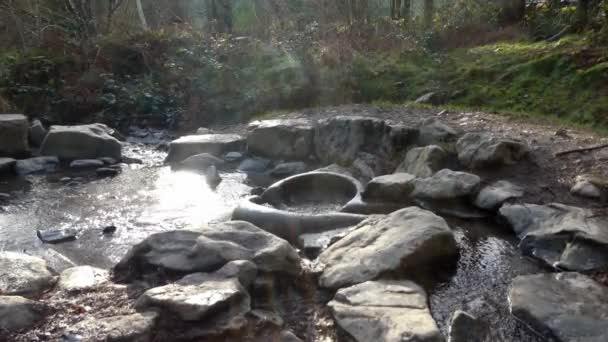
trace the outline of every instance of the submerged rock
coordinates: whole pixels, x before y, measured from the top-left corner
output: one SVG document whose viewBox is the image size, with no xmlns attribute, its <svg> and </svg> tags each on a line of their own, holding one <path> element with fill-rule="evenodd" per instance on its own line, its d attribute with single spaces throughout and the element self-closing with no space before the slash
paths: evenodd
<svg viewBox="0 0 608 342">
<path fill-rule="evenodd" d="M 410 270 L 427 267 L 433 262 L 439 259 L 456 255 L 458 251 L 454 235 L 444 219 L 428 211 L 415 207 L 409 207 L 385 216 L 373 216 L 362 222 L 349 234 L 331 246 L 319 256 L 318 260 L 323 269 L 319 282 L 322 287 L 335 289 L 375 279 L 384 273 L 399 270 Z"/>
<path fill-rule="evenodd" d="M 461 163 L 467 167 L 472 169 L 493 166 L 511 165 L 522 159 L 528 152 L 528 148 L 526 144 L 515 140 L 503 139 L 495 138 L 488 134 L 478 133 L 466 133 L 457 143 L 456 148 L 458 153 L 458 157 Z"/>
<path fill-rule="evenodd" d="M 28 134 L 29 124 L 26 116 L 19 114 L 0 114 L 0 155 L 7 156 L 21 156 L 27 154 L 29 150 L 28 143 Z"/>
<path fill-rule="evenodd" d="M 96 159 L 85 159 L 81 160 L 76 160 L 70 163 L 70 167 L 73 168 L 78 169 L 95 168 L 99 168 L 105 165 L 105 164 L 102 160 Z"/>
<path fill-rule="evenodd" d="M 429 146 L 413 149 L 408 152 L 405 159 L 395 172 L 400 173 L 402 172 L 411 174 L 417 177 L 424 178 L 430 177 L 443 168 L 447 157 L 447 152 L 442 148 L 436 145 Z"/>
<path fill-rule="evenodd" d="M 558 204 L 540 205 L 527 204 L 517 205 L 506 204 L 500 210 L 500 214 L 509 224 L 521 240 L 520 247 L 525 254 L 535 257 L 554 267 L 574 271 L 591 271 L 605 268 L 608 264 L 608 223 L 605 218 L 595 216 L 591 210 Z"/>
<path fill-rule="evenodd" d="M 76 229 L 60 229 L 56 230 L 50 229 L 52 230 L 37 230 L 37 236 L 42 242 L 52 244 L 56 244 L 76 240 L 78 232 Z"/>
<path fill-rule="evenodd" d="M 181 169 L 188 170 L 192 171 L 205 172 L 209 167 L 214 166 L 216 167 L 224 164 L 223 160 L 212 155 L 208 153 L 202 153 L 187 158 L 176 165 L 176 169 Z"/>
<path fill-rule="evenodd" d="M 364 283 L 347 288 L 339 290 L 334 299 L 328 304 L 337 323 L 358 342 L 398 341 L 443 342 L 443 337 L 431 315 L 427 302 L 427 295 L 421 287 L 410 281 L 369 281 Z"/>
<path fill-rule="evenodd" d="M 300 269 L 300 259 L 297 253 L 289 243 L 247 222 L 233 221 L 210 227 L 206 227 L 196 231 L 182 230 L 153 234 L 131 249 L 128 253 L 114 268 L 114 274 L 120 281 L 128 281 L 147 275 L 152 275 L 162 272 L 182 274 L 213 271 L 233 260 L 250 260 L 263 272 L 284 272 L 290 274 L 298 273 Z"/>
<path fill-rule="evenodd" d="M 245 149 L 245 140 L 242 136 L 233 134 L 207 134 L 203 135 L 199 135 L 185 136 L 171 142 L 168 155 L 165 161 L 167 163 L 173 163 L 180 162 L 191 156 L 203 153 L 208 153 L 214 155 L 222 155 L 228 152 L 241 151 Z"/>
<path fill-rule="evenodd" d="M 89 318 L 82 321 L 67 329 L 66 335 L 79 336 L 78 341 L 86 342 L 107 341 L 147 342 L 152 340 L 154 336 L 154 330 L 158 316 L 156 312 L 145 312 L 129 315 L 108 317 L 104 318 Z"/>
<path fill-rule="evenodd" d="M 518 198 L 523 197 L 524 193 L 524 188 L 506 181 L 499 181 L 483 188 L 477 196 L 474 203 L 479 208 L 489 210 L 497 210 L 507 201 Z"/>
<path fill-rule="evenodd" d="M 394 174 L 377 177 L 371 180 L 367 185 L 362 195 L 365 200 L 381 201 L 401 203 L 408 202 L 410 193 L 414 190 L 414 181 L 416 177 L 407 173 L 396 173 Z"/>
<path fill-rule="evenodd" d="M 258 155 L 273 159 L 300 160 L 307 160 L 313 153 L 313 141 L 314 131 L 312 123 L 307 120 L 267 120 L 253 122 L 250 126 L 254 128 L 247 139 L 247 144 L 249 152 Z"/>
<path fill-rule="evenodd" d="M 36 157 L 32 158 L 23 160 L 18 160 L 15 165 L 15 170 L 18 175 L 22 176 L 39 173 L 54 172 L 57 168 L 59 164 L 59 159 L 56 157 Z"/>
<path fill-rule="evenodd" d="M 48 267 L 46 262 L 42 259 L 28 255 L 11 252 L 0 252 L 0 293 L 4 295 L 20 295 L 28 297 L 37 297 L 54 285 L 57 279 Z"/>
<path fill-rule="evenodd" d="M 19 296 L 6 296 L 0 295 L 0 331 L 5 330 L 11 332 L 26 330 L 32 328 L 39 322 L 44 319 L 46 315 L 50 313 L 50 308 L 45 304 L 27 299 Z"/>
<path fill-rule="evenodd" d="M 52 126 L 42 144 L 40 153 L 44 156 L 56 156 L 63 160 L 95 159 L 103 157 L 110 157 L 120 161 L 122 154 L 122 146 L 120 142 L 112 136 L 114 131 L 103 124 L 96 124 L 73 126 Z"/>
<path fill-rule="evenodd" d="M 608 323 L 608 288 L 581 274 L 575 273 L 561 273 L 559 274 L 542 274 L 516 277 L 512 282 L 509 292 L 509 300 L 512 314 L 545 336 L 554 337 L 559 341 L 593 342 L 608 341 L 608 331 L 606 327 Z"/>
<path fill-rule="evenodd" d="M 58 288 L 64 291 L 70 292 L 75 291 L 83 291 L 92 289 L 109 280 L 109 272 L 105 270 L 89 266 L 79 266 L 71 268 L 65 270 L 59 275 Z"/>
</svg>

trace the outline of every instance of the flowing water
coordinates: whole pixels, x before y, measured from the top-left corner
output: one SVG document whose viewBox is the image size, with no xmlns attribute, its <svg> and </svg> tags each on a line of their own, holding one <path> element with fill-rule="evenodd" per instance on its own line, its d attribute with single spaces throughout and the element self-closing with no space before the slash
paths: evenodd
<svg viewBox="0 0 608 342">
<path fill-rule="evenodd" d="M 11 192 L 13 197 L 7 206 L 0 207 L 0 250 L 23 251 L 34 254 L 43 254 L 51 248 L 77 263 L 109 268 L 117 262 L 131 246 L 153 233 L 223 221 L 229 219 L 232 209 L 258 184 L 241 173 L 233 172 L 221 173 L 223 180 L 216 190 L 210 189 L 202 175 L 184 171 L 176 172 L 161 164 L 165 154 L 150 147 L 132 142 L 127 148 L 130 155 L 144 159 L 144 165 L 128 166 L 122 174 L 114 178 L 98 179 L 87 174 L 64 171 L 52 175 L 0 180 L 0 192 Z M 488 222 L 450 220 L 450 225 L 456 230 L 461 252 L 457 265 L 449 270 L 437 270 L 430 281 L 426 283 L 433 315 L 443 332 L 447 334 L 451 314 L 458 309 L 467 310 L 485 319 L 491 325 L 492 341 L 508 341 L 535 342 L 540 340 L 509 314 L 506 293 L 513 276 L 540 272 L 540 268 L 533 262 L 521 256 L 516 246 L 515 238 L 505 229 Z M 36 230 L 56 229 L 75 228 L 80 232 L 76 241 L 51 246 L 42 244 L 36 236 Z M 82 178 L 78 184 L 67 186 L 61 178 L 66 176 L 75 179 Z M 102 235 L 102 228 L 115 225 L 118 231 L 111 235 Z M 323 208 L 297 207 L 298 212 L 324 212 Z"/>
</svg>

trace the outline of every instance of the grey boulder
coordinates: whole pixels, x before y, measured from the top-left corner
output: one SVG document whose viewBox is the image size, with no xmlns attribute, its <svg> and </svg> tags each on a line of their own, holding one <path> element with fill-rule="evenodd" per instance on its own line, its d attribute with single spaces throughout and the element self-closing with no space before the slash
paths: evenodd
<svg viewBox="0 0 608 342">
<path fill-rule="evenodd" d="M 456 255 L 458 250 L 454 235 L 444 219 L 428 211 L 415 207 L 409 207 L 385 216 L 371 216 L 366 220 L 362 222 L 350 233 L 323 252 L 318 259 L 323 271 L 319 280 L 321 287 L 335 289 L 375 279 L 384 273 L 399 270 L 410 270 L 428 266 L 436 260 Z"/>
<path fill-rule="evenodd" d="M 506 181 L 498 181 L 483 188 L 476 197 L 474 204 L 479 208 L 487 210 L 497 210 L 505 202 L 513 199 L 520 198 L 524 195 L 524 188 Z"/>
<path fill-rule="evenodd" d="M 23 115 L 19 114 L 0 114 L 0 155 L 13 156 L 20 156 L 28 153 L 29 148 L 28 145 L 28 132 L 29 126 L 27 118 Z"/>
<path fill-rule="evenodd" d="M 377 177 L 371 180 L 367 185 L 362 195 L 365 200 L 388 202 L 394 202 L 401 203 L 406 202 L 410 199 L 409 195 L 414 189 L 414 181 L 416 177 L 407 173 L 396 173 L 394 174 Z"/>
<path fill-rule="evenodd" d="M 483 341 L 488 341 L 489 326 L 478 318 L 466 312 L 458 310 L 453 315 L 450 323 L 449 336 L 448 342 L 460 342 Z"/>
<path fill-rule="evenodd" d="M 480 177 L 469 173 L 453 171 L 448 169 L 443 169 L 431 177 L 423 179 L 417 179 L 415 183 L 415 187 L 412 195 L 416 198 L 424 200 L 432 200 L 437 201 L 458 199 L 464 197 L 469 197 L 478 193 L 481 181 Z"/>
<path fill-rule="evenodd" d="M 49 270 L 45 261 L 37 257 L 11 252 L 0 252 L 0 292 L 4 295 L 19 295 L 27 297 L 37 297 L 53 286 L 57 280 L 53 273 Z"/>
<path fill-rule="evenodd" d="M 332 301 L 328 305 L 338 325 L 359 342 L 397 341 L 444 342 L 443 337 L 431 315 L 427 302 L 427 295 L 421 287 L 411 281 L 369 281 L 361 284 L 339 290 Z"/>
<path fill-rule="evenodd" d="M 453 144 L 458 140 L 459 132 L 455 129 L 444 123 L 440 120 L 436 118 L 429 118 L 423 122 L 419 130 L 418 144 L 422 146 L 435 145 L 441 146 L 443 148 L 452 151 Z"/>
<path fill-rule="evenodd" d="M 541 274 L 516 277 L 512 283 L 508 295 L 512 314 L 545 336 L 555 337 L 557 341 L 580 342 L 602 342 L 608 340 L 608 331 L 606 327 L 608 323 L 608 288 L 581 274 L 575 273 L 562 273 L 558 274 Z"/>
<path fill-rule="evenodd" d="M 307 120 L 267 120 L 254 122 L 249 126 L 253 128 L 247 139 L 247 146 L 250 153 L 273 159 L 300 160 L 307 160 L 313 153 L 313 141 L 314 131 L 312 123 Z"/>
<path fill-rule="evenodd" d="M 270 175 L 274 177 L 287 177 L 306 172 L 308 168 L 307 164 L 303 162 L 288 162 L 290 163 L 285 163 L 277 165 L 270 171 Z"/>
<path fill-rule="evenodd" d="M 608 223 L 605 217 L 596 216 L 591 210 L 559 204 L 540 205 L 526 204 L 517 205 L 505 204 L 500 210 L 500 214 L 512 228 L 521 241 L 519 246 L 525 254 L 532 256 L 543 261 L 552 267 L 574 271 L 590 271 L 602 269 L 608 266 Z"/>
<path fill-rule="evenodd" d="M 189 157 L 177 164 L 175 168 L 179 169 L 202 172 L 202 171 L 206 171 L 209 167 L 214 166 L 216 167 L 224 164 L 224 160 L 216 157 L 208 153 L 203 153 L 195 155 Z"/>
<path fill-rule="evenodd" d="M 61 290 L 69 292 L 90 290 L 108 281 L 109 281 L 109 272 L 105 270 L 89 266 L 78 266 L 64 270 L 59 276 L 58 287 Z"/>
<path fill-rule="evenodd" d="M 15 165 L 15 170 L 18 175 L 23 176 L 33 174 L 41 173 L 52 172 L 56 170 L 59 164 L 59 159 L 56 157 L 35 157 L 30 159 L 18 160 Z"/>
<path fill-rule="evenodd" d="M 15 173 L 15 170 L 16 160 L 12 158 L 0 158 L 0 175 L 5 174 L 11 174 Z"/>
<path fill-rule="evenodd" d="M 289 243 L 247 222 L 233 221 L 210 227 L 206 227 L 196 231 L 182 230 L 165 232 L 152 235 L 131 249 L 127 254 L 114 268 L 114 274 L 120 280 L 126 281 L 138 278 L 147 274 L 154 274 L 161 270 L 169 272 L 186 274 L 196 272 L 207 272 L 216 270 L 232 260 L 249 260 L 256 264 L 259 270 L 266 272 L 282 272 L 295 275 L 300 269 L 300 259 L 297 253 Z"/>
<path fill-rule="evenodd" d="M 425 178 L 433 176 L 438 171 L 444 168 L 447 157 L 447 152 L 442 148 L 436 145 L 429 146 L 411 149 L 407 154 L 404 160 L 396 170 L 397 173 L 402 172 L 408 173 L 421 178 Z"/>
<path fill-rule="evenodd" d="M 165 160 L 166 163 L 177 163 L 182 161 L 191 156 L 203 153 L 208 153 L 217 156 L 225 155 L 225 153 L 244 150 L 246 145 L 245 140 L 242 136 L 234 134 L 206 134 L 200 135 L 185 136 L 171 142 L 168 155 Z"/>
<path fill-rule="evenodd" d="M 96 159 L 85 159 L 81 160 L 75 160 L 70 163 L 70 168 L 78 169 L 97 168 L 103 167 L 105 164 L 102 160 Z"/>
<path fill-rule="evenodd" d="M 67 335 L 75 336 L 79 336 L 78 341 L 87 342 L 107 341 L 110 342 L 148 342 L 152 340 L 154 336 L 154 330 L 158 318 L 158 314 L 153 312 L 145 312 L 128 315 L 100 318 L 88 318 L 78 323 L 66 330 Z"/>
<path fill-rule="evenodd" d="M 51 310 L 47 305 L 18 296 L 6 296 L 0 295 L 0 331 L 5 330 L 11 332 L 15 332 L 30 329 L 47 316 Z"/>
<path fill-rule="evenodd" d="M 488 134 L 478 133 L 467 133 L 456 143 L 456 148 L 460 162 L 467 167 L 472 169 L 495 166 L 510 165 L 514 164 L 523 158 L 529 151 L 526 144 L 518 141 L 507 139 L 496 138 Z"/>
<path fill-rule="evenodd" d="M 42 144 L 40 153 L 44 156 L 56 156 L 60 159 L 64 160 L 95 159 L 105 157 L 109 157 L 118 160 L 122 159 L 122 146 L 120 142 L 111 135 L 115 132 L 105 125 L 96 123 L 96 124 L 73 126 L 52 126 Z"/>
</svg>

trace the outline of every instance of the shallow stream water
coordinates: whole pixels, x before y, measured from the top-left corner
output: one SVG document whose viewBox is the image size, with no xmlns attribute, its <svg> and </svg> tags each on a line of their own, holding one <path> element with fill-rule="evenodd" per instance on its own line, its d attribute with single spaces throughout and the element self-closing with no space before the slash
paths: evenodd
<svg viewBox="0 0 608 342">
<path fill-rule="evenodd" d="M 51 248 L 76 263 L 109 268 L 119 261 L 131 246 L 153 233 L 229 220 L 233 207 L 260 183 L 239 172 L 221 173 L 223 180 L 215 191 L 208 187 L 203 176 L 185 171 L 176 172 L 161 164 L 165 154 L 143 145 L 131 144 L 127 148 L 129 154 L 144 159 L 144 165 L 127 166 L 121 175 L 114 178 L 98 179 L 87 174 L 64 171 L 50 175 L 0 180 L 0 192 L 10 192 L 13 197 L 8 204 L 0 208 L 0 250 L 23 251 L 33 254 L 43 254 Z M 541 270 L 535 263 L 523 257 L 516 246 L 515 237 L 505 229 L 490 222 L 449 220 L 450 225 L 455 229 L 461 252 L 455 268 L 431 270 L 431 279 L 423 280 L 428 291 L 433 316 L 446 336 L 451 315 L 456 309 L 464 309 L 483 318 L 491 325 L 492 341 L 506 341 L 533 342 L 542 341 L 509 314 L 506 294 L 512 278 L 521 274 L 537 273 Z M 36 229 L 55 229 L 76 228 L 80 233 L 76 241 L 51 246 L 42 244 L 36 236 Z M 64 177 L 83 177 L 79 184 L 69 186 L 59 180 Z M 299 206 L 297 212 L 324 212 L 327 208 Z M 104 236 L 101 229 L 111 225 L 117 226 L 117 231 L 112 235 Z"/>
</svg>

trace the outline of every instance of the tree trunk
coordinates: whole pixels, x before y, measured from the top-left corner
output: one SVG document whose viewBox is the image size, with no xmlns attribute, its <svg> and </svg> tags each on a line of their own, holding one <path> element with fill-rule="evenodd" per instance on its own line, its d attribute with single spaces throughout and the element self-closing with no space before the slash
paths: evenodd
<svg viewBox="0 0 608 342">
<path fill-rule="evenodd" d="M 148 26 L 147 22 L 141 1 L 142 0 L 136 0 L 137 10 L 141 25 L 144 30 L 148 30 Z"/>
<path fill-rule="evenodd" d="M 434 0 L 425 0 L 424 7 L 424 24 L 427 28 L 432 26 L 435 8 Z"/>
</svg>

